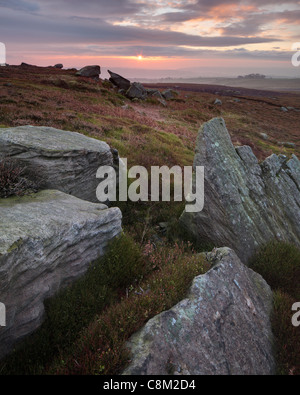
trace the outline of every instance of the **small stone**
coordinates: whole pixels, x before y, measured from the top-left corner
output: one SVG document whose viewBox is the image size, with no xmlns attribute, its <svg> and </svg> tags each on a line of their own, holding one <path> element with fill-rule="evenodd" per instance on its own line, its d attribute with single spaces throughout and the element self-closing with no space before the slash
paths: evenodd
<svg viewBox="0 0 300 395">
<path fill-rule="evenodd" d="M 264 140 L 268 140 L 269 138 L 269 136 L 265 133 L 260 133 L 260 135 Z"/>
<path fill-rule="evenodd" d="M 164 107 L 167 107 L 167 102 L 163 99 L 157 98 L 159 99 L 157 99 L 160 104 Z"/>
<path fill-rule="evenodd" d="M 286 147 L 287 148 L 296 148 L 296 144 L 291 142 L 277 142 L 277 145 Z"/>
<path fill-rule="evenodd" d="M 162 232 L 166 232 L 168 228 L 169 224 L 166 222 L 161 222 L 160 221 L 159 226 Z"/>
</svg>

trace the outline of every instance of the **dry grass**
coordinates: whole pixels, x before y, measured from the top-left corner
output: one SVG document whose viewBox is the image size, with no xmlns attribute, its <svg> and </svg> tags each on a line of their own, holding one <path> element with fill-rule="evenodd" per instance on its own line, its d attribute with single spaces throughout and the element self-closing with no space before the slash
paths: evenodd
<svg viewBox="0 0 300 395">
<path fill-rule="evenodd" d="M 230 95 L 221 97 L 223 103 L 222 107 L 213 105 L 215 98 L 220 96 L 214 94 L 212 89 L 208 92 L 202 92 L 200 87 L 181 86 L 177 99 L 168 102 L 168 106 L 164 108 L 156 100 L 137 103 L 132 103 L 103 81 L 96 82 L 90 79 L 75 77 L 75 71 L 58 70 L 51 68 L 34 68 L 9 67 L 0 69 L 0 126 L 4 127 L 30 124 L 48 126 L 80 132 L 103 140 L 118 149 L 121 155 L 128 155 L 129 164 L 144 164 L 137 162 L 147 155 L 160 164 L 169 164 L 168 160 L 179 165 L 191 164 L 192 160 L 197 132 L 202 123 L 216 116 L 223 116 L 226 122 L 234 143 L 251 145 L 259 159 L 263 159 L 273 152 L 287 154 L 300 153 L 299 138 L 299 129 L 300 113 L 295 111 L 284 113 L 280 110 L 280 106 L 291 106 L 300 109 L 300 96 L 284 94 L 274 98 L 275 93 L 270 97 L 247 97 L 243 91 L 240 92 L 241 102 L 237 104 Z M 277 146 L 277 141 L 287 141 L 296 143 L 296 150 Z M 164 140 L 165 146 L 163 150 L 158 150 L 161 131 L 171 137 Z M 260 137 L 261 132 L 269 134 L 269 140 L 265 141 Z"/>
</svg>

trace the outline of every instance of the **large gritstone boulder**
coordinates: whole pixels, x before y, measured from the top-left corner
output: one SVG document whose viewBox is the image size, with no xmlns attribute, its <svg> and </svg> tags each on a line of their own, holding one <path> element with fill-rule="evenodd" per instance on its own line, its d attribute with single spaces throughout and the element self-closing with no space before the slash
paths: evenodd
<svg viewBox="0 0 300 395">
<path fill-rule="evenodd" d="M 149 320 L 145 327 L 131 337 L 128 344 L 131 355 L 131 363 L 122 374 L 129 375 L 268 375 L 274 373 L 275 365 L 272 348 L 272 335 L 270 319 L 270 315 L 272 308 L 272 291 L 262 277 L 243 265 L 235 253 L 226 247 L 212 252 L 207 257 L 216 264 L 209 272 L 195 278 L 187 298 L 179 303 L 174 307 Z"/>
<path fill-rule="evenodd" d="M 91 65 L 93 66 L 86 66 L 80 69 L 76 74 L 78 76 L 86 77 L 96 79 L 94 80 L 98 80 L 101 73 L 101 69 L 100 66 L 96 65 Z"/>
<path fill-rule="evenodd" d="M 110 76 L 109 80 L 116 86 L 120 89 L 122 89 L 126 91 L 128 90 L 131 84 L 131 82 L 127 79 L 118 74 L 108 70 L 108 72 Z"/>
<path fill-rule="evenodd" d="M 126 96 L 131 99 L 139 99 L 143 100 L 147 98 L 147 91 L 141 83 L 135 82 L 133 83 L 132 83 L 126 93 Z"/>
<path fill-rule="evenodd" d="M 101 166 L 109 165 L 113 166 L 113 155 L 109 146 L 104 142 L 73 132 L 60 130 L 48 127 L 19 126 L 21 127 L 0 129 L 0 160 L 6 158 L 11 157 L 25 167 L 25 172 L 33 176 L 42 189 L 56 189 L 79 198 L 93 202 L 97 202 L 96 191 L 99 182 L 96 178 L 97 169 Z"/>
<path fill-rule="evenodd" d="M 102 255 L 108 242 L 121 232 L 121 211 L 117 208 L 108 208 L 104 205 L 87 202 L 61 192 L 52 190 L 46 190 L 29 196 L 0 199 L 0 300 L 6 308 L 6 326 L 0 328 L 0 358 L 8 353 L 16 342 L 32 332 L 42 323 L 44 311 L 44 300 L 52 296 L 59 290 L 72 282 L 86 272 L 90 263 Z"/>
<path fill-rule="evenodd" d="M 274 154 L 266 159 L 263 163 L 259 163 L 249 146 L 234 147 L 224 121 L 222 118 L 215 118 L 202 126 L 198 134 L 194 166 L 205 166 L 205 173 L 204 208 L 202 212 L 192 213 L 184 212 L 181 218 L 183 225 L 198 239 L 212 242 L 216 247 L 227 246 L 235 250 L 244 263 L 248 263 L 249 259 L 258 247 L 271 240 L 282 240 L 300 245 L 300 160 L 294 155 L 290 158 L 283 155 L 278 156 Z"/>
</svg>

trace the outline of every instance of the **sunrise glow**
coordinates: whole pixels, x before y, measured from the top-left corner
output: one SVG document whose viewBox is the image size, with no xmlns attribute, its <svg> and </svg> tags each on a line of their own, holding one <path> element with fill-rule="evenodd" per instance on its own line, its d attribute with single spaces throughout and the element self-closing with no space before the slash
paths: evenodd
<svg viewBox="0 0 300 395">
<path fill-rule="evenodd" d="M 205 75 L 218 69 L 218 73 L 238 74 L 240 69 L 250 72 L 268 72 L 270 63 L 273 74 L 296 75 L 298 71 L 290 64 L 292 43 L 300 41 L 300 6 L 299 1 L 291 0 L 285 4 L 280 1 L 274 1 L 271 5 L 269 0 L 233 0 L 229 2 L 224 0 L 209 2 L 205 0 L 148 1 L 132 0 L 112 1 L 100 0 L 74 1 L 71 6 L 68 0 L 15 0 L 11 2 L 0 2 L 0 41 L 6 44 L 7 52 L 7 63 L 18 64 L 25 62 L 46 66 L 57 61 L 64 62 L 65 67 L 80 67 L 101 62 L 101 67 L 106 68 L 112 67 L 145 70 L 149 72 L 154 69 L 167 70 L 185 69 L 187 75 Z M 179 76 L 184 74 L 178 70 Z"/>
</svg>

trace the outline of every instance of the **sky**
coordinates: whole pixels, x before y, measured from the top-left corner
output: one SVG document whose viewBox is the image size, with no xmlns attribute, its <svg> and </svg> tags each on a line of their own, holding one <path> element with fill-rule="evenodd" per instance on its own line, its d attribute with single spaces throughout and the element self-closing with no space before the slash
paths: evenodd
<svg viewBox="0 0 300 395">
<path fill-rule="evenodd" d="M 104 72 L 108 68 L 116 72 L 124 71 L 126 77 L 159 77 L 234 76 L 255 72 L 280 76 L 300 76 L 300 67 L 294 67 L 291 62 L 293 43 L 300 42 L 300 1 L 256 0 L 103 0 L 0 0 L 0 41 L 6 45 L 7 63 L 16 64 L 23 62 L 44 66 L 63 63 L 65 68 L 99 64 Z"/>
</svg>

